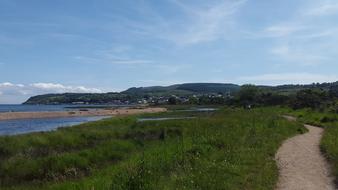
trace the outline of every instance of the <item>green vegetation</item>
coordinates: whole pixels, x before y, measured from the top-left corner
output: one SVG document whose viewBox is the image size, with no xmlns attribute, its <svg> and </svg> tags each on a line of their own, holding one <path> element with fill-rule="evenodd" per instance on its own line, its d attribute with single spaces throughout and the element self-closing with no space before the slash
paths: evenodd
<svg viewBox="0 0 338 190">
<path fill-rule="evenodd" d="M 283 106 L 287 106 L 295 109 L 310 108 L 314 110 L 333 110 L 338 111 L 337 106 L 338 97 L 336 93 L 336 87 L 334 82 L 329 88 L 320 88 L 316 86 L 309 86 L 309 88 L 305 88 L 286 95 L 273 90 L 252 85 L 243 85 L 238 93 L 231 99 L 227 102 L 231 105 L 240 106 L 277 106 L 275 105 Z"/>
<path fill-rule="evenodd" d="M 179 104 L 206 105 L 204 104 L 221 105 L 239 105 L 243 106 L 254 105 L 266 106 L 277 105 L 289 105 L 295 109 L 307 107 L 317 108 L 318 105 L 322 105 L 323 102 L 330 103 L 333 97 L 338 97 L 338 82 L 333 83 L 328 83 L 305 85 L 284 85 L 272 87 L 273 86 L 263 86 L 245 85 L 241 86 L 233 84 L 209 83 L 194 83 L 180 84 L 164 87 L 160 86 L 133 88 L 127 90 L 120 93 L 103 93 L 99 94 L 81 93 L 50 94 L 35 96 L 28 99 L 24 104 L 123 104 L 143 104 L 147 103 L 152 105 Z"/>
<path fill-rule="evenodd" d="M 296 122 L 290 122 L 280 117 L 276 108 L 258 108 L 250 110 L 223 108 L 217 112 L 209 113 L 174 111 L 163 113 L 142 115 L 137 117 L 154 117 L 195 116 L 197 119 L 137 122 L 136 116 L 113 118 L 68 128 L 62 128 L 57 131 L 5 137 L 0 137 L 0 181 L 1 189 L 89 189 L 221 189 L 273 189 L 277 180 L 278 173 L 274 158 L 275 153 L 282 141 L 294 135 L 304 132 L 304 128 Z"/>
<path fill-rule="evenodd" d="M 265 86 L 200 83 L 183 84 L 164 87 L 131 88 L 121 93 L 93 94 L 64 94 L 44 95 L 30 98 L 26 103 L 52 104 L 81 102 L 94 104 L 115 103 L 146 103 L 165 106 L 174 111 L 142 116 L 146 117 L 162 117 L 193 116 L 197 119 L 137 122 L 135 117 L 118 118 L 82 125 L 77 127 L 61 129 L 55 132 L 34 134 L 0 138 L 0 185 L 6 189 L 74 189 L 273 189 L 277 179 L 278 173 L 273 157 L 281 142 L 288 137 L 305 131 L 300 124 L 287 122 L 278 116 L 284 114 L 294 114 L 300 123 L 307 123 L 326 128 L 320 147 L 332 164 L 334 174 L 338 180 L 338 82 L 330 83 L 303 85 L 285 85 L 273 87 Z M 227 106 L 232 108 L 221 109 L 216 113 L 196 113 L 183 111 L 187 104 L 196 106 L 201 105 Z M 286 108 L 277 107 L 269 108 L 269 106 L 282 106 Z M 240 109 L 240 107 L 254 109 Z"/>
<path fill-rule="evenodd" d="M 132 97 L 125 95 L 117 93 L 66 93 L 62 94 L 50 94 L 34 96 L 28 99 L 24 104 L 71 104 L 74 102 L 85 102 L 91 104 L 100 104 L 111 103 L 115 101 L 127 101 L 131 99 L 132 99 Z"/>
<path fill-rule="evenodd" d="M 171 95 L 175 95 L 179 96 L 181 95 L 198 94 L 219 93 L 231 93 L 236 92 L 239 90 L 240 86 L 233 84 L 211 83 L 188 83 L 184 84 L 178 84 L 165 87 L 158 86 L 152 87 L 131 88 L 121 93 L 128 94 L 145 95 L 158 95 L 162 96 Z"/>
<path fill-rule="evenodd" d="M 195 95 L 201 96 L 213 94 L 234 94 L 239 90 L 240 86 L 233 84 L 209 83 L 188 83 L 186 84 L 179 84 L 165 87 L 157 86 L 150 87 L 132 88 L 129 89 L 120 93 L 76 93 L 54 94 L 50 94 L 35 96 L 28 99 L 24 104 L 68 104 L 77 103 L 100 104 L 121 104 L 138 103 L 142 100 L 146 100 L 153 103 L 166 103 L 168 99 L 172 96 L 183 97 L 191 97 Z M 204 103 L 205 101 L 200 102 Z"/>
</svg>

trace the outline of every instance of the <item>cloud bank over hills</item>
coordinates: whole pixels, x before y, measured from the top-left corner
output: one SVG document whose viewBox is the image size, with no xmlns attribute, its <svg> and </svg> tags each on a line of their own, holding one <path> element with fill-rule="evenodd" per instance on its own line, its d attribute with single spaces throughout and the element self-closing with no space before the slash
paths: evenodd
<svg viewBox="0 0 338 190">
<path fill-rule="evenodd" d="M 63 93 L 67 92 L 82 93 L 99 93 L 103 92 L 102 90 L 95 88 L 89 88 L 82 86 L 66 86 L 61 84 L 53 83 L 34 83 L 25 85 L 23 84 L 15 84 L 8 82 L 3 82 L 5 83 L 0 83 L 0 104 L 3 103 L 20 103 L 26 100 L 28 97 L 40 94 L 53 93 Z"/>
</svg>

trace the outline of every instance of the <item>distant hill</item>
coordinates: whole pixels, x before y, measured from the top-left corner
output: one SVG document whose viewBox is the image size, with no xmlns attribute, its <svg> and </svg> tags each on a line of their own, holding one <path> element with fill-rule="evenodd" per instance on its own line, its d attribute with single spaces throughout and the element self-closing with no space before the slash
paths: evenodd
<svg viewBox="0 0 338 190">
<path fill-rule="evenodd" d="M 131 88 L 127 90 L 120 93 L 99 93 L 95 94 L 85 93 L 75 93 L 53 94 L 40 95 L 29 98 L 24 104 L 60 104 L 83 103 L 97 104 L 114 103 L 125 102 L 127 101 L 132 102 L 139 98 L 146 96 L 169 96 L 173 95 L 182 96 L 186 96 L 195 94 L 199 95 L 200 94 L 223 93 L 233 93 L 239 90 L 241 86 L 233 84 L 211 83 L 189 83 L 185 84 L 180 84 L 168 86 L 155 86 L 149 87 Z"/>
<path fill-rule="evenodd" d="M 118 93 L 64 93 L 62 94 L 49 94 L 34 96 L 29 98 L 24 104 L 63 104 L 82 103 L 97 104 L 114 103 L 122 99 L 127 99 L 127 97 Z"/>
<path fill-rule="evenodd" d="M 178 84 L 164 87 L 162 86 L 145 87 L 135 88 L 131 88 L 125 91 L 121 92 L 122 94 L 145 95 L 143 94 L 152 95 L 169 95 L 173 94 L 178 95 L 204 94 L 213 93 L 232 93 L 237 91 L 241 88 L 239 87 L 241 86 L 233 84 L 213 83 L 187 83 L 183 84 Z"/>
<path fill-rule="evenodd" d="M 273 92 L 286 95 L 294 94 L 300 90 L 317 88 L 326 91 L 330 90 L 330 88 L 337 88 L 338 86 L 338 82 L 335 82 L 331 83 L 317 83 L 301 85 L 296 85 L 290 84 L 286 85 L 270 86 L 258 86 L 262 89 Z"/>
<path fill-rule="evenodd" d="M 201 95 L 210 94 L 216 94 L 220 93 L 225 94 L 234 94 L 240 90 L 241 86 L 236 84 L 216 83 L 187 83 L 183 84 L 179 84 L 168 86 L 166 86 L 138 87 L 140 88 L 133 87 L 119 93 L 75 93 L 53 94 L 40 95 L 29 98 L 24 104 L 67 104 L 78 103 L 101 104 L 106 104 L 110 103 L 117 104 L 122 103 L 120 104 L 135 102 L 139 99 L 145 97 L 168 97 L 172 95 L 181 96 Z M 319 88 L 323 90 L 327 91 L 331 88 L 335 88 L 338 94 L 338 81 L 333 83 L 317 83 L 306 85 L 290 85 L 268 86 L 258 86 L 261 90 L 287 95 L 294 94 L 300 90 L 315 88 Z"/>
</svg>

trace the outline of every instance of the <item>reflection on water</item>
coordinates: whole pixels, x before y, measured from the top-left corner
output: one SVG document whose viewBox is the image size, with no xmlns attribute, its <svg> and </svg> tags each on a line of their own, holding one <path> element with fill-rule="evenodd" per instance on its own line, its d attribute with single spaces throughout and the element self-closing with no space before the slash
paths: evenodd
<svg viewBox="0 0 338 190">
<path fill-rule="evenodd" d="M 0 135 L 11 135 L 28 133 L 32 132 L 47 131 L 55 130 L 60 127 L 67 127 L 76 125 L 87 122 L 100 120 L 108 117 L 104 116 L 104 117 L 100 116 L 96 116 L 94 117 L 76 117 L 58 118 L 54 118 L 32 119 L 28 119 L 12 120 L 0 121 Z"/>
<path fill-rule="evenodd" d="M 83 109 L 103 109 L 108 108 L 123 107 L 127 107 L 130 105 L 112 105 L 114 104 L 106 105 L 29 105 L 11 104 L 0 104 L 0 113 L 3 112 L 36 112 L 55 111 L 65 111 Z"/>
<path fill-rule="evenodd" d="M 197 117 L 162 117 L 160 118 L 141 118 L 137 119 L 138 122 L 151 121 L 158 121 L 173 120 L 178 120 L 189 119 L 193 119 Z"/>
<path fill-rule="evenodd" d="M 183 116 L 179 117 L 151 117 L 141 118 L 137 119 L 138 122 L 151 121 L 157 121 L 174 120 L 192 119 L 194 119 L 197 117 L 187 116 Z M 192 108 L 188 109 L 182 110 L 176 110 L 172 112 L 213 112 L 218 110 L 218 108 Z"/>
<path fill-rule="evenodd" d="M 192 112 L 211 112 L 219 110 L 216 108 L 192 108 L 190 109 L 185 110 L 181 110 L 179 111 Z"/>
</svg>

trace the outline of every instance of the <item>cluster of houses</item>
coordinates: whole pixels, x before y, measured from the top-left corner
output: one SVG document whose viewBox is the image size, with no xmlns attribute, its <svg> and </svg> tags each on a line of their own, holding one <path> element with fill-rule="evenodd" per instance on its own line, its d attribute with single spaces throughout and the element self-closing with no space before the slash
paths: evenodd
<svg viewBox="0 0 338 190">
<path fill-rule="evenodd" d="M 210 101 L 218 99 L 219 100 L 224 100 L 228 98 L 230 98 L 230 94 L 218 94 L 214 93 L 216 94 L 206 94 L 184 95 L 180 96 L 176 95 L 158 96 L 147 95 L 142 97 L 136 98 L 137 97 L 131 98 L 126 98 L 124 97 L 111 99 L 108 102 L 106 98 L 104 102 L 94 102 L 96 103 L 90 102 L 80 101 L 72 102 L 72 104 L 77 105 L 101 104 L 127 105 L 134 104 L 150 104 L 154 105 L 169 104 L 192 104 L 199 103 L 202 101 Z"/>
<path fill-rule="evenodd" d="M 171 104 L 175 102 L 177 103 L 184 104 L 195 102 L 197 102 L 202 98 L 207 98 L 211 99 L 216 98 L 224 98 L 222 99 L 230 98 L 230 96 L 229 94 L 223 95 L 225 94 L 197 94 L 199 95 L 181 96 L 174 95 L 166 96 L 151 96 L 138 99 L 137 102 L 139 104 Z"/>
</svg>

